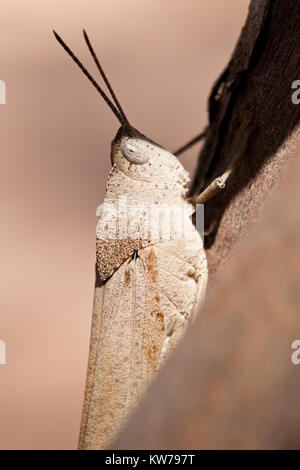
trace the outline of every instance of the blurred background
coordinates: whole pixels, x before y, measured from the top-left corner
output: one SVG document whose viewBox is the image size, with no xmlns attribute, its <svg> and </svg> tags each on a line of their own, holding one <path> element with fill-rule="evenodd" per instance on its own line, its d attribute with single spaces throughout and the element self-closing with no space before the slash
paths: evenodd
<svg viewBox="0 0 300 470">
<path fill-rule="evenodd" d="M 118 128 L 118 122 L 96 91 L 54 39 L 51 30 L 55 28 L 98 80 L 98 74 L 82 38 L 82 27 L 86 28 L 106 72 L 132 124 L 151 138 L 173 151 L 202 130 L 207 122 L 206 101 L 213 83 L 228 61 L 247 14 L 248 0 L 197 0 L 175 1 L 142 0 L 29 1 L 2 0 L 0 14 L 0 79 L 6 82 L 6 104 L 0 106 L 1 176 L 1 254 L 0 339 L 6 342 L 7 364 L 0 366 L 0 449 L 74 449 L 77 445 L 88 355 L 94 280 L 96 208 L 102 201 L 110 165 L 110 143 Z M 193 172 L 199 148 L 194 148 L 180 159 L 189 171 Z"/>
</svg>

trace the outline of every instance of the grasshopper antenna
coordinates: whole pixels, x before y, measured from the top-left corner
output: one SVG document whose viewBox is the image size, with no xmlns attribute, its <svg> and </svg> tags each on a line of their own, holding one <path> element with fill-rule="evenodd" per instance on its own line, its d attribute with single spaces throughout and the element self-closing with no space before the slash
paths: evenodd
<svg viewBox="0 0 300 470">
<path fill-rule="evenodd" d="M 59 35 L 53 30 L 54 35 L 57 40 L 60 44 L 70 56 L 73 60 L 79 67 L 85 75 L 94 86 L 108 105 L 111 109 L 121 124 L 122 125 L 126 124 L 128 123 L 127 119 L 123 117 L 115 106 L 107 96 L 98 84 L 87 70 L 66 44 L 65 43 Z"/>
<path fill-rule="evenodd" d="M 83 29 L 83 33 L 85 41 L 97 67 L 109 91 L 124 121 L 130 129 L 130 127 L 131 127 L 127 118 L 109 82 L 95 52 L 91 44 L 85 29 Z"/>
</svg>

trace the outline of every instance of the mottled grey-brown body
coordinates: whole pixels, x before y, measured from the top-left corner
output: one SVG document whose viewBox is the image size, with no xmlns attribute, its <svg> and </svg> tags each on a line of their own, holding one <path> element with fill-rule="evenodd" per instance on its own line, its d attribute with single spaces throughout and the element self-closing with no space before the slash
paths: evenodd
<svg viewBox="0 0 300 470">
<path fill-rule="evenodd" d="M 162 365 L 181 337 L 204 299 L 207 280 L 206 258 L 201 238 L 191 221 L 191 215 L 196 208 L 186 198 L 185 186 L 189 179 L 187 173 L 175 156 L 143 135 L 131 126 L 112 88 L 84 31 L 85 40 L 101 75 L 111 95 L 111 100 L 57 33 L 53 32 L 58 41 L 98 91 L 121 123 L 121 127 L 112 143 L 112 168 L 107 184 L 105 199 L 97 227 L 96 247 L 97 251 L 97 271 L 88 369 L 79 444 L 79 449 L 105 449 L 110 445 Z M 217 181 L 206 191 L 204 199 L 215 192 L 215 186 L 222 187 L 224 181 Z"/>
<path fill-rule="evenodd" d="M 98 280 L 95 293 L 91 346 L 80 442 L 80 449 L 103 449 L 109 446 L 150 383 L 184 332 L 204 298 L 207 280 L 206 259 L 201 238 L 188 216 L 194 209 L 187 201 L 185 185 L 188 180 L 188 175 L 176 157 L 158 145 L 137 134 L 129 140 L 134 153 L 136 148 L 149 156 L 145 164 L 134 164 L 128 161 L 122 153 L 119 141 L 113 145 L 113 166 L 107 185 L 104 205 L 113 209 L 119 198 L 126 198 L 127 213 L 117 212 L 99 218 L 97 229 L 97 258 Z M 161 233 L 155 240 L 150 230 L 149 212 L 145 211 L 148 216 L 139 218 L 130 208 L 135 208 L 138 203 L 146 207 L 154 205 L 164 209 L 173 207 L 185 209 L 183 219 L 171 219 L 171 236 L 166 240 Z M 116 238 L 115 226 L 128 214 L 126 223 L 142 232 L 144 236 Z M 186 229 L 175 238 L 173 233 L 179 233 L 183 223 Z"/>
</svg>

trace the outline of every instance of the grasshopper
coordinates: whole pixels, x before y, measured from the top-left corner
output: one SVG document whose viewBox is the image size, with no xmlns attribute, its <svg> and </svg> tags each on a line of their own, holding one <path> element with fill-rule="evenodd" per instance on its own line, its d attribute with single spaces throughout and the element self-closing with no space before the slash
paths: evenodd
<svg viewBox="0 0 300 470">
<path fill-rule="evenodd" d="M 190 217 L 195 211 L 196 204 L 205 202 L 224 186 L 229 172 L 213 181 L 199 196 L 191 200 L 187 196 L 186 184 L 190 177 L 176 156 L 205 135 L 199 136 L 173 154 L 141 133 L 130 124 L 103 70 L 85 31 L 84 38 L 104 82 L 109 90 L 112 101 L 56 32 L 55 37 L 98 91 L 120 122 L 120 127 L 111 145 L 112 168 L 107 183 L 105 197 L 96 230 L 96 278 L 89 359 L 79 444 L 79 449 L 104 449 L 109 447 L 163 364 L 180 339 L 204 301 L 207 282 L 207 263 L 202 240 Z M 162 233 L 160 208 L 163 212 L 174 213 L 169 219 L 169 231 Z"/>
</svg>

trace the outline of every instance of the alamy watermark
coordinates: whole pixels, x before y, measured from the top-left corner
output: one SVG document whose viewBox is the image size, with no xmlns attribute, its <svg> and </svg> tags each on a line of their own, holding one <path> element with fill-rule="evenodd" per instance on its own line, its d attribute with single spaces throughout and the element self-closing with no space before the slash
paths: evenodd
<svg viewBox="0 0 300 470">
<path fill-rule="evenodd" d="M 300 363 L 300 340 L 294 340 L 291 345 L 291 348 L 295 350 L 292 354 L 291 357 L 291 362 L 295 365 L 299 365 Z"/>
<path fill-rule="evenodd" d="M 177 203 L 159 202 L 134 202 L 125 196 L 121 196 L 110 202 L 106 202 L 98 206 L 96 213 L 99 218 L 97 226 L 97 238 L 102 239 L 114 239 L 123 240 L 128 238 L 134 240 L 139 239 L 157 241 L 166 241 L 182 239 L 188 240 L 194 231 L 192 220 L 203 241 L 204 235 L 204 208 L 203 204 L 198 204 L 195 209 L 191 204 L 187 204 L 182 200 Z"/>
<path fill-rule="evenodd" d="M 2 340 L 0 340 L 0 365 L 6 365 L 6 343 Z"/>
<path fill-rule="evenodd" d="M 293 104 L 298 105 L 300 102 L 300 80 L 294 80 L 292 83 L 291 88 L 296 90 L 292 93 L 292 95 L 291 99 Z"/>
<path fill-rule="evenodd" d="M 6 104 L 6 85 L 4 81 L 0 80 L 0 104 Z"/>
</svg>

